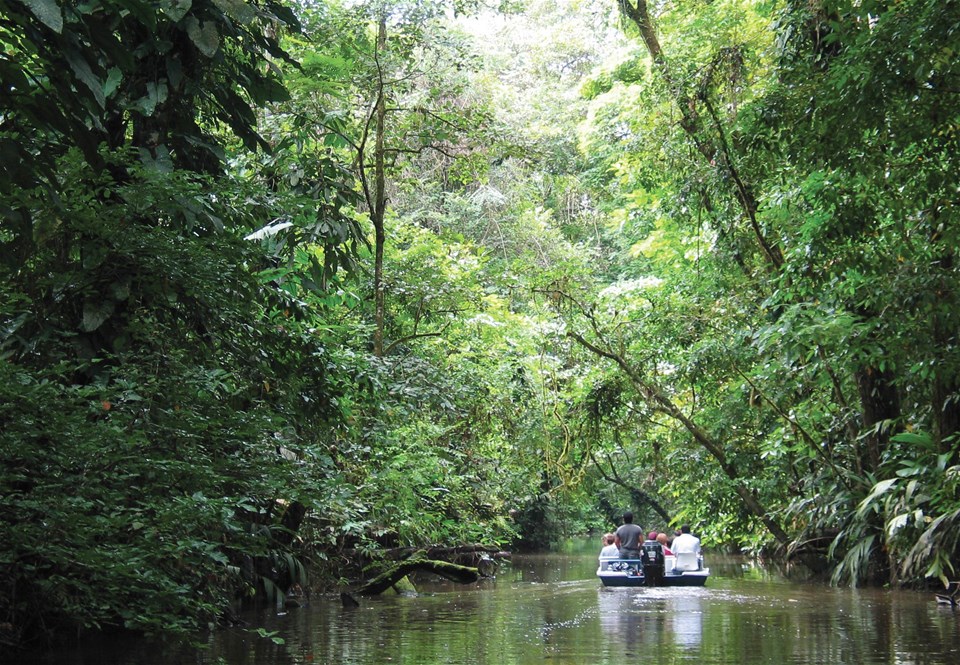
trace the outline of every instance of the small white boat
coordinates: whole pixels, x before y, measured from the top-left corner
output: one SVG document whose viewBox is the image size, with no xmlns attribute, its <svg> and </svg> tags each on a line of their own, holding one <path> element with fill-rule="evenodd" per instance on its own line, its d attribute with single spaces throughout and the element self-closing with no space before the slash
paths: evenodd
<svg viewBox="0 0 960 665">
<path fill-rule="evenodd" d="M 704 567 L 702 556 L 694 553 L 682 553 L 663 557 L 663 575 L 645 574 L 643 559 L 601 559 L 597 571 L 597 576 L 605 586 L 613 587 L 656 586 L 704 586 L 709 576 L 709 569 Z"/>
</svg>

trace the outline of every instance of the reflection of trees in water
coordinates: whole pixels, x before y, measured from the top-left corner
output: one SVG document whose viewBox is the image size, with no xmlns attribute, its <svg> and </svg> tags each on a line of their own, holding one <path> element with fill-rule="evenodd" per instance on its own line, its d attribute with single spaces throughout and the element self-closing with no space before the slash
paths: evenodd
<svg viewBox="0 0 960 665">
<path fill-rule="evenodd" d="M 601 589 L 598 594 L 599 620 L 602 630 L 611 643 L 609 647 L 611 651 L 620 652 L 624 655 L 636 655 L 636 649 L 640 640 L 639 635 L 640 630 L 633 603 L 635 595 L 631 589 Z"/>
</svg>

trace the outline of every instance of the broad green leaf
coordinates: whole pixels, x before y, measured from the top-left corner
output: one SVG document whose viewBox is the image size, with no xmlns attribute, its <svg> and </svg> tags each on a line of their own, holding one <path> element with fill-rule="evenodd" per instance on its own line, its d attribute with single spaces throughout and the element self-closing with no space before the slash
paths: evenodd
<svg viewBox="0 0 960 665">
<path fill-rule="evenodd" d="M 24 0 L 24 3 L 39 20 L 45 25 L 58 34 L 62 32 L 63 26 L 63 18 L 61 9 L 55 0 Z"/>
<path fill-rule="evenodd" d="M 874 500 L 888 491 L 898 480 L 897 478 L 891 478 L 876 483 L 872 489 L 870 494 L 863 500 L 858 508 L 858 515 L 863 516 L 870 507 Z"/>
<path fill-rule="evenodd" d="M 183 77 L 182 63 L 178 58 L 168 57 L 166 60 L 166 68 L 168 80 L 171 86 L 175 89 L 179 88 Z"/>
<path fill-rule="evenodd" d="M 109 98 L 116 90 L 122 80 L 122 73 L 120 69 L 116 67 L 113 67 L 109 70 L 107 78 L 103 86 L 103 94 L 105 98 Z"/>
<path fill-rule="evenodd" d="M 904 513 L 896 515 L 888 521 L 887 530 L 888 535 L 893 536 L 900 529 L 908 525 L 911 515 L 908 513 Z"/>
<path fill-rule="evenodd" d="M 161 12 L 175 22 L 179 22 L 188 13 L 192 6 L 192 0 L 164 0 L 160 4 Z"/>
<path fill-rule="evenodd" d="M 91 332 L 97 330 L 112 314 L 114 310 L 114 304 L 112 300 L 103 299 L 94 301 L 90 300 L 84 302 L 82 318 L 80 329 L 85 332 Z"/>
<path fill-rule="evenodd" d="M 112 284 L 110 288 L 113 298 L 117 301 L 122 301 L 129 298 L 131 291 L 129 279 L 123 279 Z"/>
<path fill-rule="evenodd" d="M 212 21 L 207 21 L 202 24 L 194 17 L 190 16 L 186 21 L 187 32 L 189 36 L 198 49 L 206 56 L 211 58 L 219 51 L 220 39 L 216 26 Z"/>
<path fill-rule="evenodd" d="M 64 50 L 64 55 L 70 67 L 74 73 L 90 90 L 101 108 L 105 107 L 104 84 L 94 73 L 85 58 L 77 51 L 72 48 Z"/>
<path fill-rule="evenodd" d="M 902 432 L 893 436 L 892 439 L 895 441 L 918 446 L 930 450 L 936 450 L 936 445 L 931 436 L 927 433 Z"/>
<path fill-rule="evenodd" d="M 213 0 L 214 4 L 228 16 L 243 24 L 249 24 L 255 19 L 257 14 L 255 8 L 243 0 Z"/>
<path fill-rule="evenodd" d="M 157 85 L 153 82 L 147 82 L 147 94 L 136 102 L 136 106 L 147 116 L 152 116 L 160 100 Z"/>
<path fill-rule="evenodd" d="M 128 12 L 140 22 L 145 27 L 152 32 L 156 29 L 157 16 L 155 7 L 150 0 L 115 0 L 118 6 L 118 10 Z"/>
</svg>

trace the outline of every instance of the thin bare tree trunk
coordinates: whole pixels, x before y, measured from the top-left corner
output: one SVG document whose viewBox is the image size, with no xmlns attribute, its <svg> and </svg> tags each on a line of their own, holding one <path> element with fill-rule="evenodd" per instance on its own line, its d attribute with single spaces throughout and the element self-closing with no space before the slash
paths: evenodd
<svg viewBox="0 0 960 665">
<path fill-rule="evenodd" d="M 371 208 L 371 218 L 375 233 L 374 295 L 375 309 L 375 326 L 373 344 L 373 354 L 382 357 L 383 351 L 385 312 L 385 298 L 383 280 L 383 266 L 385 239 L 385 213 L 386 203 L 385 180 L 385 141 L 386 97 L 382 57 L 386 50 L 387 34 L 385 16 L 381 16 L 378 23 L 377 47 L 378 83 L 378 94 L 375 110 L 374 183 L 373 200 Z"/>
</svg>

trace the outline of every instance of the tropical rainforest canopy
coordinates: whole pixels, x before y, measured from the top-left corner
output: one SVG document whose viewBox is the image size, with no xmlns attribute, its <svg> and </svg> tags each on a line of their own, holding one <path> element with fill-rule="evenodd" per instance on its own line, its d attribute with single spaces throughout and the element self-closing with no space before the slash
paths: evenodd
<svg viewBox="0 0 960 665">
<path fill-rule="evenodd" d="M 216 619 L 237 595 L 272 594 L 311 573 L 310 586 L 333 589 L 352 561 L 392 547 L 469 543 L 540 549 L 568 534 L 610 529 L 627 508 L 644 524 L 663 529 L 690 522 L 710 549 L 729 548 L 817 565 L 838 583 L 920 583 L 955 576 L 960 532 L 960 442 L 960 1 L 954 0 L 197 0 L 0 0 L 0 642 L 5 645 L 115 625 L 148 632 L 190 631 Z"/>
</svg>

